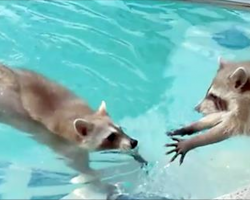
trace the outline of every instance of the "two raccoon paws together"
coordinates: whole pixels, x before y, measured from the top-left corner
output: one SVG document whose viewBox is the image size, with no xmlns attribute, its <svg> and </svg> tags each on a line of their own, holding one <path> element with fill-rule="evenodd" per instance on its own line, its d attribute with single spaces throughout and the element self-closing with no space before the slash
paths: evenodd
<svg viewBox="0 0 250 200">
<path fill-rule="evenodd" d="M 176 154 L 171 158 L 170 163 L 174 161 L 179 155 L 181 156 L 180 159 L 180 165 L 182 164 L 186 155 L 188 151 L 192 149 L 190 143 L 186 140 L 174 137 L 172 137 L 177 135 L 182 136 L 187 135 L 187 133 L 184 133 L 184 130 L 180 129 L 170 132 L 167 132 L 167 135 L 171 137 L 174 142 L 175 140 L 175 143 L 171 143 L 164 145 L 167 147 L 173 147 L 175 148 L 171 150 L 166 153 L 168 155 L 174 153 Z"/>
</svg>

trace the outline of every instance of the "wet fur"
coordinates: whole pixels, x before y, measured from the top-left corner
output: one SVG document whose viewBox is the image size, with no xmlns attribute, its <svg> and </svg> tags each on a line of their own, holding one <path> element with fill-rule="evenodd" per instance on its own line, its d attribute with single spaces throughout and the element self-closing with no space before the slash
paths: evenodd
<svg viewBox="0 0 250 200">
<path fill-rule="evenodd" d="M 228 62 L 221 59 L 219 61 L 219 68 L 216 75 L 211 84 L 204 99 L 196 106 L 195 110 L 205 115 L 204 117 L 198 121 L 176 130 L 167 133 L 177 142 L 175 143 L 167 144 L 166 147 L 174 147 L 174 149 L 166 153 L 168 154 L 175 153 L 174 157 L 171 160 L 171 162 L 175 160 L 181 154 L 180 164 L 182 164 L 187 153 L 189 151 L 195 148 L 220 142 L 236 135 L 244 135 L 242 134 L 250 135 L 250 62 Z M 175 136 L 180 136 L 191 135 L 203 130 L 208 130 L 203 134 L 198 135 L 185 140 L 183 139 L 173 137 Z"/>
<path fill-rule="evenodd" d="M 25 69 L 12 69 L 4 65 L 0 65 L 0 122 L 4 123 L 23 131 L 31 134 L 33 138 L 42 143 L 47 145 L 58 154 L 66 158 L 67 165 L 80 172 L 86 173 L 89 169 L 88 162 L 88 150 L 121 149 L 121 140 L 130 141 L 131 139 L 119 128 L 116 133 L 119 142 L 108 143 L 106 137 L 108 137 L 107 129 L 113 130 L 111 126 L 114 126 L 112 121 L 104 111 L 100 112 L 95 112 L 83 101 L 74 94 L 60 85 L 53 82 L 41 75 Z M 95 129 L 96 135 L 91 134 L 83 135 L 76 132 L 74 125 L 74 121 L 79 118 L 86 120 L 97 127 Z M 86 128 L 93 128 L 91 125 Z"/>
</svg>

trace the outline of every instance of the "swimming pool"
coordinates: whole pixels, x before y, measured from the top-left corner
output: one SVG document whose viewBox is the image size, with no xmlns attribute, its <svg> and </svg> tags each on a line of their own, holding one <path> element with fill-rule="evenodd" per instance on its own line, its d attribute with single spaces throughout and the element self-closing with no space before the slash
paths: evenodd
<svg viewBox="0 0 250 200">
<path fill-rule="evenodd" d="M 93 108 L 97 108 L 102 100 L 106 101 L 108 110 L 117 123 L 125 127 L 126 132 L 140 141 L 140 153 L 154 166 L 147 176 L 131 158 L 109 155 L 92 154 L 93 166 L 98 169 L 107 167 L 107 176 L 118 175 L 107 181 L 120 184 L 124 192 L 154 194 L 168 197 L 201 198 L 212 198 L 228 192 L 250 182 L 249 177 L 250 172 L 248 168 L 250 161 L 246 159 L 249 139 L 236 138 L 219 144 L 195 150 L 189 153 L 183 166 L 179 167 L 177 162 L 166 166 L 170 158 L 164 155 L 166 150 L 163 145 L 170 139 L 164 134 L 166 130 L 177 127 L 201 117 L 192 109 L 203 96 L 217 68 L 217 57 L 221 55 L 228 59 L 237 60 L 248 59 L 250 42 L 250 16 L 249 12 L 172 1 L 134 0 L 124 1 L 120 0 L 52 1 L 0 1 L 0 43 L 1 61 L 15 67 L 24 66 L 42 73 L 66 86 L 88 101 Z M 47 147 L 39 144 L 26 134 L 5 125 L 0 125 L 0 162 L 0 194 L 2 198 L 35 198 L 46 196 L 57 199 L 80 186 L 68 184 L 75 173 Z M 115 161 L 122 159 L 126 163 L 114 170 Z"/>
</svg>

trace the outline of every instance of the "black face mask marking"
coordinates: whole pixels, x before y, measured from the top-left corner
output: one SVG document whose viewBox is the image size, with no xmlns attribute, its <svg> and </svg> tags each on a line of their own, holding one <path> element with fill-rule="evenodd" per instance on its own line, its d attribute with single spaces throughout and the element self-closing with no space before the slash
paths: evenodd
<svg viewBox="0 0 250 200">
<path fill-rule="evenodd" d="M 114 142 L 116 139 L 116 133 L 114 132 L 115 133 L 111 133 L 107 138 L 108 141 L 110 142 Z"/>
<path fill-rule="evenodd" d="M 122 129 L 121 127 L 117 127 L 112 124 L 109 125 L 112 126 L 114 128 L 114 132 L 111 132 L 107 137 L 102 143 L 99 148 L 101 150 L 120 149 L 118 148 L 120 148 L 120 144 L 122 139 L 125 134 Z"/>
<path fill-rule="evenodd" d="M 228 109 L 228 105 L 227 101 L 223 99 L 212 93 L 209 93 L 206 98 L 212 101 L 213 101 L 214 104 L 217 110 L 222 111 L 226 111 Z"/>
</svg>

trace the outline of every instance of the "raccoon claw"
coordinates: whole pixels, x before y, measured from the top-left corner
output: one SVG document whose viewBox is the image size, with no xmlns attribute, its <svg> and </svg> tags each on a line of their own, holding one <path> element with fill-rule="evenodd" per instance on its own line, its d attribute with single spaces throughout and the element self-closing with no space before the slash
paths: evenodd
<svg viewBox="0 0 250 200">
<path fill-rule="evenodd" d="M 179 142 L 184 141 L 183 139 L 175 138 L 177 137 L 172 137 L 172 140 Z"/>
<path fill-rule="evenodd" d="M 167 136 L 171 136 L 175 133 L 173 131 L 169 131 L 167 132 L 166 133 Z"/>
<path fill-rule="evenodd" d="M 176 135 L 181 136 L 185 136 L 187 134 L 184 129 L 178 129 L 176 130 L 167 132 L 167 134 L 166 132 L 167 136 L 171 136 L 169 137 L 174 136 L 178 136 Z"/>
<path fill-rule="evenodd" d="M 172 143 L 164 145 L 167 147 L 175 147 L 175 148 L 167 152 L 166 155 L 167 155 L 171 154 L 175 152 L 175 155 L 171 158 L 170 163 L 174 161 L 179 155 L 181 155 L 180 160 L 180 164 L 181 166 L 187 153 L 190 149 L 189 150 L 189 146 L 186 140 L 184 140 L 176 138 L 172 138 L 173 140 L 177 142 L 178 143 Z"/>
</svg>

